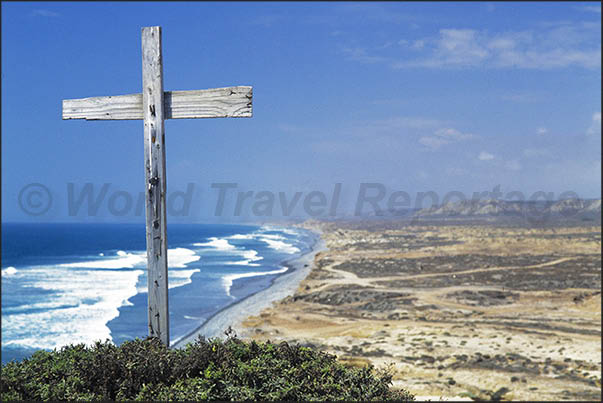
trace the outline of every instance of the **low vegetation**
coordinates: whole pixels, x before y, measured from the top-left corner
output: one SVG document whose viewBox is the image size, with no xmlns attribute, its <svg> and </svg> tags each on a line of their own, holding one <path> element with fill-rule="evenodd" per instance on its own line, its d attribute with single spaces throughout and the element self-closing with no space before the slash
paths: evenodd
<svg viewBox="0 0 603 403">
<path fill-rule="evenodd" d="M 269 342 L 246 342 L 230 336 L 227 340 L 201 338 L 181 350 L 167 348 L 157 339 L 133 340 L 117 346 L 107 341 L 88 347 L 83 344 L 71 345 L 51 352 L 39 351 L 21 362 L 11 362 L 2 366 L 1 381 L 1 400 L 264 400 L 388 400 L 411 401 L 415 398 L 406 391 L 390 389 L 392 377 L 387 371 L 376 371 L 373 367 L 349 368 L 337 362 L 335 356 L 298 345 L 276 344 Z"/>
</svg>

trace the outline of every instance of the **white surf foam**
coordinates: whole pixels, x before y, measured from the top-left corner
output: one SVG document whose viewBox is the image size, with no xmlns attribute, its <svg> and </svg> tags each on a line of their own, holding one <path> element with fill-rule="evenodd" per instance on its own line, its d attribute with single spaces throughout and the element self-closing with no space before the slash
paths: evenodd
<svg viewBox="0 0 603 403">
<path fill-rule="evenodd" d="M 260 240 L 268 244 L 269 247 L 275 250 L 290 254 L 298 253 L 300 249 L 291 244 L 285 242 L 280 240 L 278 240 L 264 236 L 260 236 Z"/>
<path fill-rule="evenodd" d="M 196 255 L 194 251 L 189 249 L 180 247 L 178 248 L 168 249 L 168 268 L 185 268 L 187 264 L 200 260 L 201 256 Z"/>
<path fill-rule="evenodd" d="M 244 258 L 244 260 L 227 262 L 224 264 L 234 265 L 259 266 L 261 265 L 253 262 L 264 259 L 260 256 L 258 256 L 258 251 L 251 249 L 246 249 L 242 250 L 236 250 L 237 254 Z"/>
<path fill-rule="evenodd" d="M 123 269 L 146 268 L 147 262 L 146 252 L 137 251 L 135 252 L 127 252 L 119 250 L 116 255 L 107 259 L 102 259 L 79 262 L 69 263 L 59 265 L 60 267 L 69 268 L 115 269 Z M 196 255 L 194 251 L 186 248 L 174 248 L 168 250 L 168 267 L 185 268 L 188 263 L 194 262 L 199 260 L 200 256 Z"/>
<path fill-rule="evenodd" d="M 193 269 L 189 270 L 169 270 L 168 275 L 168 288 L 170 289 L 178 287 L 183 286 L 192 282 L 191 276 L 195 273 L 200 272 L 200 269 Z"/>
<path fill-rule="evenodd" d="M 290 243 L 286 242 L 287 238 L 278 234 L 268 234 L 264 231 L 279 231 L 294 235 L 298 233 L 284 229 L 277 229 L 274 227 L 263 227 L 263 229 L 258 232 L 250 234 L 238 234 L 228 237 L 228 239 L 255 239 L 267 243 L 269 248 L 285 253 L 292 254 L 300 252 L 300 249 Z"/>
<path fill-rule="evenodd" d="M 252 262 L 264 259 L 260 256 L 256 250 L 238 247 L 228 242 L 229 239 L 253 239 L 255 235 L 249 234 L 237 234 L 232 236 L 221 238 L 211 237 L 208 242 L 202 243 L 194 243 L 193 246 L 207 246 L 212 248 L 221 252 L 225 252 L 234 257 L 239 255 L 244 260 L 228 261 L 218 263 L 224 265 L 258 266 L 260 265 Z"/>
<path fill-rule="evenodd" d="M 229 239 L 242 240 L 246 240 L 253 239 L 254 236 L 251 234 L 236 234 L 229 237 L 227 238 Z"/>
<path fill-rule="evenodd" d="M 119 307 L 133 304 L 127 300 L 140 292 L 146 292 L 146 285 L 137 288 L 139 277 L 145 273 L 146 265 L 146 252 L 128 252 L 119 250 L 115 255 L 89 261 L 69 263 L 52 266 L 37 266 L 28 268 L 23 272 L 26 277 L 25 287 L 33 287 L 53 291 L 51 299 L 27 305 L 12 308 L 3 315 L 2 337 L 4 345 L 17 345 L 25 347 L 50 349 L 73 343 L 91 343 L 97 340 L 110 339 L 110 332 L 107 323 L 119 315 Z M 192 250 L 185 248 L 168 249 L 169 289 L 192 283 L 191 276 L 200 269 L 185 269 L 187 264 L 200 260 L 200 256 Z M 2 274 L 13 272 L 10 267 L 2 270 Z"/>
<path fill-rule="evenodd" d="M 246 266 L 257 267 L 261 265 L 257 263 L 252 263 L 251 261 L 247 260 L 243 260 L 239 261 L 231 261 L 225 262 L 222 264 L 227 265 L 235 265 Z"/>
<path fill-rule="evenodd" d="M 62 264 L 58 267 L 71 268 L 82 268 L 105 269 L 119 269 L 126 268 L 131 269 L 137 267 L 146 267 L 146 252 L 135 252 L 131 253 L 120 250 L 116 252 L 116 257 L 112 257 L 108 259 L 104 259 Z"/>
<path fill-rule="evenodd" d="M 31 279 L 26 286 L 53 291 L 52 300 L 31 305 L 35 307 L 54 309 L 3 315 L 2 336 L 4 345 L 16 345 L 34 348 L 57 348 L 72 343 L 91 343 L 96 340 L 110 339 L 110 331 L 106 324 L 119 314 L 118 307 L 129 303 L 126 301 L 137 293 L 136 286 L 138 279 L 144 272 L 140 270 L 107 271 L 103 270 L 69 270 L 60 266 L 53 267 L 33 267 L 27 270 L 27 274 Z"/>
<path fill-rule="evenodd" d="M 236 249 L 236 247 L 228 242 L 228 240 L 224 238 L 221 238 L 211 237 L 208 242 L 204 243 L 194 243 L 193 246 L 205 246 L 212 247 L 219 250 L 232 250 Z"/>
<path fill-rule="evenodd" d="M 21 305 L 13 307 L 7 307 L 3 309 L 3 314 L 10 314 L 16 312 L 20 312 L 28 310 L 49 310 L 64 307 L 73 307 L 78 305 L 65 305 L 65 301 L 57 300 L 52 300 L 50 301 L 38 302 L 36 303 Z M 91 302 L 91 299 L 86 300 Z"/>
<path fill-rule="evenodd" d="M 15 267 L 11 266 L 1 270 L 2 275 L 9 276 L 14 275 L 17 273 L 17 269 Z"/>
<path fill-rule="evenodd" d="M 287 239 L 281 235 L 274 234 L 270 234 L 260 233 L 262 234 L 258 234 L 258 238 L 265 239 L 278 240 L 282 240 Z"/>
<path fill-rule="evenodd" d="M 192 277 L 194 273 L 200 272 L 200 269 L 192 269 L 188 270 L 174 269 L 170 267 L 168 270 L 168 289 L 179 287 L 192 283 Z M 144 280 L 137 285 L 137 293 L 146 293 L 148 290 L 148 286 L 145 280 Z"/>
<path fill-rule="evenodd" d="M 286 272 L 288 269 L 287 267 L 283 267 L 283 268 L 271 271 L 265 272 L 255 272 L 241 273 L 225 275 L 222 279 L 222 283 L 228 296 L 232 296 L 230 292 L 234 279 L 235 280 L 242 278 L 261 276 L 278 274 Z"/>
<path fill-rule="evenodd" d="M 252 261 L 262 260 L 264 258 L 260 256 L 258 256 L 258 251 L 251 249 L 246 249 L 248 250 L 243 250 L 242 249 L 241 254 L 244 258 L 249 260 Z"/>
<path fill-rule="evenodd" d="M 281 227 L 269 225 L 263 225 L 261 229 L 262 232 L 267 231 L 265 232 L 272 231 L 281 232 L 290 235 L 299 235 L 299 231 L 286 227 Z"/>
</svg>

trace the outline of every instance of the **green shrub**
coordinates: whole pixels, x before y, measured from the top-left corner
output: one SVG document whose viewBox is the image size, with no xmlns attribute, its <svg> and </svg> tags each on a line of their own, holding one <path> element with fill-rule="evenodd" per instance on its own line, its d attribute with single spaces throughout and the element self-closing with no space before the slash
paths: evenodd
<svg viewBox="0 0 603 403">
<path fill-rule="evenodd" d="M 218 339 L 206 340 L 201 338 L 181 350 L 169 350 L 156 338 L 125 342 L 119 348 L 108 341 L 88 347 L 82 344 L 68 346 L 53 352 L 39 351 L 21 362 L 10 362 L 2 367 L 0 396 L 2 400 L 251 400 L 387 400 L 412 401 L 415 397 L 406 391 L 390 390 L 392 376 L 386 371 L 376 372 L 372 366 L 361 368 L 348 368 L 337 362 L 335 356 L 297 345 L 252 342 L 244 342 L 232 336 L 224 341 Z"/>
</svg>

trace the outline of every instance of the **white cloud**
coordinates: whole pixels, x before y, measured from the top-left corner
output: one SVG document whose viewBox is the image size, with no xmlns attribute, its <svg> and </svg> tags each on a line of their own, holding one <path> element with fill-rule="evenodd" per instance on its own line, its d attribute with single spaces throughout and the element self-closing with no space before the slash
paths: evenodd
<svg viewBox="0 0 603 403">
<path fill-rule="evenodd" d="M 59 13 L 45 9 L 35 9 L 32 11 L 32 15 L 36 16 L 49 17 L 59 17 L 60 15 Z"/>
<path fill-rule="evenodd" d="M 454 64 L 474 63 L 479 62 L 488 56 L 488 51 L 478 42 L 476 30 L 466 29 L 441 29 L 440 36 L 436 52 L 449 63 Z"/>
<path fill-rule="evenodd" d="M 425 40 L 415 40 L 411 42 L 411 41 L 404 39 L 402 39 L 398 41 L 398 45 L 412 50 L 421 50 L 425 45 Z"/>
<path fill-rule="evenodd" d="M 496 38 L 492 40 L 487 43 L 487 47 L 490 49 L 494 49 L 502 51 L 514 48 L 516 45 L 516 41 L 510 38 L 506 38 L 502 37 L 504 38 Z"/>
<path fill-rule="evenodd" d="M 513 171 L 517 171 L 521 170 L 521 164 L 517 159 L 505 161 L 503 158 L 498 158 L 493 154 L 486 151 L 481 151 L 478 156 L 478 160 L 483 161 L 492 161 L 492 167 L 496 167 L 498 170 L 502 165 L 505 169 Z"/>
<path fill-rule="evenodd" d="M 494 155 L 485 151 L 481 151 L 478 157 L 479 160 L 484 161 L 492 160 L 494 159 Z"/>
<path fill-rule="evenodd" d="M 431 149 L 436 149 L 444 145 L 455 142 L 471 139 L 476 137 L 475 135 L 461 132 L 456 129 L 452 128 L 440 128 L 434 132 L 432 136 L 424 136 L 419 139 L 419 142 L 423 145 Z"/>
<path fill-rule="evenodd" d="M 537 129 L 537 134 L 541 135 L 545 135 L 548 131 L 549 130 L 543 127 L 541 127 Z"/>
<path fill-rule="evenodd" d="M 601 133 L 601 112 L 595 112 L 592 117 L 592 122 L 590 126 L 587 130 L 587 135 L 600 135 Z"/>
<path fill-rule="evenodd" d="M 528 31 L 511 31 L 492 34 L 486 31 L 479 31 L 471 29 L 441 29 L 436 37 L 423 38 L 422 57 L 416 59 L 412 53 L 408 59 L 392 63 L 393 68 L 423 67 L 432 68 L 455 67 L 459 68 L 476 67 L 504 68 L 541 69 L 563 68 L 574 66 L 593 69 L 601 66 L 600 24 L 588 23 L 560 23 L 555 25 Z"/>
<path fill-rule="evenodd" d="M 408 67 L 437 67 L 443 65 L 466 66 L 473 66 L 477 65 L 488 56 L 488 51 L 479 44 L 476 36 L 477 32 L 469 29 L 441 29 L 439 38 L 435 39 L 429 38 L 422 39 L 417 41 L 421 45 L 414 49 L 425 49 L 433 54 L 429 58 L 407 62 L 394 63 L 393 68 Z M 424 45 L 431 44 L 429 48 Z"/>
<path fill-rule="evenodd" d="M 347 57 L 350 60 L 357 61 L 363 63 L 371 64 L 381 62 L 387 61 L 387 58 L 381 56 L 371 55 L 365 48 L 357 47 L 350 48 L 346 47 L 341 50 Z"/>
</svg>

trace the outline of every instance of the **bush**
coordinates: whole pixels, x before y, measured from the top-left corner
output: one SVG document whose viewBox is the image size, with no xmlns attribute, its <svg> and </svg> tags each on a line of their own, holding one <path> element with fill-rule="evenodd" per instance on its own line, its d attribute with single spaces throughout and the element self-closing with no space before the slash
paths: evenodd
<svg viewBox="0 0 603 403">
<path fill-rule="evenodd" d="M 200 338 L 181 350 L 170 350 L 155 338 L 125 342 L 119 348 L 108 341 L 88 347 L 82 344 L 68 346 L 53 352 L 39 351 L 21 362 L 10 362 L 2 367 L 1 382 L 1 400 L 150 400 L 387 400 L 412 401 L 415 397 L 406 391 L 390 390 L 392 376 L 386 371 L 376 372 L 372 366 L 361 368 L 348 368 L 337 362 L 335 356 L 297 345 L 242 341 L 233 336 L 225 340 Z"/>
</svg>

